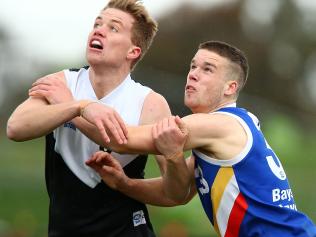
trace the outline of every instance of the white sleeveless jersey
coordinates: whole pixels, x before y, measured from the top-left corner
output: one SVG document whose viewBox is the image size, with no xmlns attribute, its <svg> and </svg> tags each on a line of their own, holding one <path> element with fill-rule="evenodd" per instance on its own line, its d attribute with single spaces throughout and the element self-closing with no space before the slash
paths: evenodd
<svg viewBox="0 0 316 237">
<path fill-rule="evenodd" d="M 98 100 L 89 79 L 89 69 L 82 68 L 78 71 L 64 70 L 68 87 L 76 100 L 87 99 L 97 101 L 113 108 L 120 114 L 126 124 L 131 125 L 138 125 L 144 101 L 147 95 L 150 93 L 151 89 L 140 84 L 131 79 L 130 75 L 116 88 L 102 99 Z M 55 146 L 55 151 L 60 154 L 71 171 L 83 182 L 92 188 L 96 186 L 101 180 L 100 175 L 85 164 L 85 161 L 89 159 L 95 152 L 99 150 L 99 146 L 88 138 L 77 129 L 73 123 L 68 122 L 54 130 L 54 137 L 56 141 Z M 113 152 L 111 154 L 118 160 L 123 167 L 135 159 L 139 155 L 135 154 L 120 154 Z"/>
</svg>

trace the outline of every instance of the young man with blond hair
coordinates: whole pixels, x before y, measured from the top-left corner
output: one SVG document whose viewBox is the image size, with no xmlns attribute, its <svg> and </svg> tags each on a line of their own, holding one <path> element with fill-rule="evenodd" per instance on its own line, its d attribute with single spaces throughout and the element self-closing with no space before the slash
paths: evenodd
<svg viewBox="0 0 316 237">
<path fill-rule="evenodd" d="M 43 77 L 36 81 L 29 92 L 30 98 L 17 107 L 8 121 L 7 134 L 10 139 L 17 141 L 23 141 L 46 136 L 46 183 L 49 196 L 49 237 L 67 237 L 71 236 L 82 237 L 115 237 L 149 237 L 154 235 L 145 204 L 112 189 L 103 182 L 97 172 L 85 165 L 86 160 L 95 152 L 104 149 L 83 135 L 88 132 L 93 133 L 97 131 L 96 127 L 81 118 L 76 116 L 89 101 L 96 101 L 100 104 L 108 105 L 103 112 L 115 138 L 120 145 L 126 143 L 126 129 L 124 123 L 135 126 L 153 123 L 170 115 L 170 109 L 164 98 L 159 94 L 133 80 L 130 75 L 131 71 L 148 50 L 157 31 L 157 24 L 149 15 L 140 1 L 130 0 L 111 0 L 96 18 L 92 31 L 89 35 L 86 50 L 86 56 L 89 66 L 78 69 L 70 69 Z M 121 154 L 111 153 L 120 163 L 126 175 L 132 178 L 143 178 L 147 155 Z M 160 167 L 163 172 L 165 160 L 157 156 Z"/>
</svg>

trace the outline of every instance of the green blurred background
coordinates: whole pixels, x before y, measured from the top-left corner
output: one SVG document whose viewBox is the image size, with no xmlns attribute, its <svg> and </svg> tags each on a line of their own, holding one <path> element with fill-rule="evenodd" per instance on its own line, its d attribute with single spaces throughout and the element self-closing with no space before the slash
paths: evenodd
<svg viewBox="0 0 316 237">
<path fill-rule="evenodd" d="M 268 141 L 279 157 L 290 181 L 298 209 L 306 213 L 312 220 L 316 221 L 316 191 L 315 187 L 316 175 L 316 135 L 315 131 L 316 113 L 316 10 L 307 4 L 308 0 L 243 0 L 239 1 L 225 1 L 210 7 L 199 7 L 192 1 L 187 1 L 173 10 L 160 15 L 158 19 L 160 29 L 151 49 L 133 73 L 135 79 L 154 88 L 166 97 L 174 114 L 185 115 L 190 112 L 183 107 L 183 89 L 190 61 L 199 42 L 207 40 L 222 40 L 237 46 L 247 53 L 250 65 L 249 81 L 240 97 L 239 105 L 247 108 L 258 116 L 261 121 L 262 127 Z M 17 105 L 27 98 L 27 90 L 35 79 L 44 75 L 70 67 L 79 67 L 85 64 L 84 59 L 69 61 L 48 61 L 49 56 L 40 60 L 23 54 L 17 48 L 18 42 L 14 40 L 6 25 L 0 21 L 0 46 L 1 50 L 0 61 L 0 180 L 0 237 L 43 237 L 47 235 L 48 200 L 45 188 L 44 173 L 44 139 L 38 139 L 21 143 L 12 142 L 6 138 L 5 129 L 7 119 Z M 194 237 L 215 236 L 198 199 L 194 198 L 188 205 L 173 208 L 149 207 L 155 229 L 159 237 Z M 145 177 L 154 177 L 160 175 L 154 159 L 149 159 Z"/>
</svg>

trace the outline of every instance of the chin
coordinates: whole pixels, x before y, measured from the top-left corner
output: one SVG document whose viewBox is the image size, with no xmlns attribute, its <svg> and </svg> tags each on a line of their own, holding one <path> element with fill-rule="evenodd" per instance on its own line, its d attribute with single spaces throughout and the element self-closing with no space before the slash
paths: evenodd
<svg viewBox="0 0 316 237">
<path fill-rule="evenodd" d="M 192 101 L 185 100 L 184 102 L 185 106 L 191 110 L 191 112 L 193 107 L 194 109 L 194 103 L 192 103 Z"/>
<path fill-rule="evenodd" d="M 102 59 L 101 61 L 100 58 L 96 56 L 92 55 L 87 55 L 87 56 L 86 58 L 89 65 L 97 65 L 101 63 L 102 63 Z"/>
</svg>

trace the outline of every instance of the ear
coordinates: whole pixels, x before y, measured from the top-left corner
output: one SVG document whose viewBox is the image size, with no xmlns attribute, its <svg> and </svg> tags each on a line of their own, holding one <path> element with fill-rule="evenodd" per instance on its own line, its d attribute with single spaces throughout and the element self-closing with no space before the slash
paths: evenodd
<svg viewBox="0 0 316 237">
<path fill-rule="evenodd" d="M 139 57 L 140 57 L 141 53 L 141 48 L 137 46 L 132 46 L 129 50 L 127 54 L 127 59 L 135 60 L 136 59 Z"/>
<path fill-rule="evenodd" d="M 224 94 L 228 96 L 235 94 L 236 94 L 238 87 L 238 82 L 234 80 L 229 80 L 231 81 L 227 81 L 225 84 L 224 89 Z"/>
</svg>

